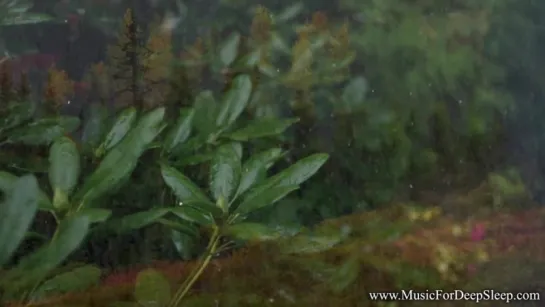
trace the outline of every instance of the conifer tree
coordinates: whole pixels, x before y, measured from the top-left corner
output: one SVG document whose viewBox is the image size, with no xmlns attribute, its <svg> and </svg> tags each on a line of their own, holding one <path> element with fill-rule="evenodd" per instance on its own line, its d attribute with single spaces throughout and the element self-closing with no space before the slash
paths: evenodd
<svg viewBox="0 0 545 307">
<path fill-rule="evenodd" d="M 173 58 L 172 51 L 172 34 L 171 29 L 163 28 L 158 17 L 151 26 L 149 36 L 146 47 L 147 56 L 142 59 L 144 70 L 144 83 L 146 87 L 146 92 L 144 93 L 144 99 L 145 107 L 152 108 L 164 103 L 170 88 L 169 80 L 171 73 L 170 69 Z"/>
<path fill-rule="evenodd" d="M 113 98 L 116 105 L 121 106 L 133 105 L 138 108 L 143 108 L 144 104 L 143 95 L 145 91 L 143 84 L 143 79 L 146 72 L 146 68 L 141 61 L 150 55 L 146 47 L 142 45 L 142 32 L 136 22 L 133 9 L 128 8 L 125 14 L 121 33 L 116 45 L 111 46 L 108 51 L 110 65 L 114 86 Z"/>
<path fill-rule="evenodd" d="M 73 83 L 67 76 L 66 72 L 52 68 L 48 72 L 47 80 L 44 93 L 44 107 L 47 114 L 52 115 L 57 114 L 61 106 L 66 103 L 67 99 L 73 94 Z"/>
</svg>

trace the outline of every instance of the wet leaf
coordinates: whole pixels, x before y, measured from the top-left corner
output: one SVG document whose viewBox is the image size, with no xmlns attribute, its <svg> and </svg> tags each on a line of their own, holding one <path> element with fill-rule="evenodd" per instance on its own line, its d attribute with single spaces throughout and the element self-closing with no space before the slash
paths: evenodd
<svg viewBox="0 0 545 307">
<path fill-rule="evenodd" d="M 220 111 L 216 120 L 216 127 L 222 127 L 227 126 L 233 123 L 243 112 L 248 104 L 252 91 L 252 83 L 249 75 L 240 75 L 235 77 L 232 83 L 230 90 L 224 95 Z"/>
<path fill-rule="evenodd" d="M 286 22 L 291 20 L 296 17 L 303 11 L 304 7 L 303 3 L 299 2 L 289 6 L 280 13 L 275 18 L 276 22 Z"/>
<path fill-rule="evenodd" d="M 218 110 L 217 109 L 217 104 L 214 97 L 212 92 L 207 90 L 199 93 L 195 99 L 194 104 L 193 103 L 195 112 L 193 122 L 195 129 L 200 133 L 207 136 L 212 133 L 216 131 L 216 119 Z"/>
<path fill-rule="evenodd" d="M 127 215 L 119 219 L 112 220 L 108 223 L 112 229 L 118 233 L 122 233 L 141 228 L 149 225 L 156 222 L 156 221 L 164 216 L 169 213 L 169 209 L 161 208 L 159 209 L 154 209 L 147 211 L 138 212 L 133 214 Z"/>
<path fill-rule="evenodd" d="M 112 211 L 107 209 L 95 208 L 86 208 L 81 210 L 76 214 L 81 215 L 85 215 L 89 219 L 90 223 L 99 223 L 104 222 L 109 219 L 112 213 Z"/>
<path fill-rule="evenodd" d="M 254 189 L 250 190 L 248 194 L 243 200 L 241 204 L 234 210 L 233 214 L 239 214 L 244 215 L 273 204 L 299 188 L 299 185 L 292 185 L 290 186 L 275 186 L 271 187 L 267 186 L 259 186 Z"/>
<path fill-rule="evenodd" d="M 103 142 L 98 148 L 95 154 L 98 157 L 102 156 L 103 154 L 107 152 L 116 145 L 126 136 L 133 126 L 136 121 L 137 117 L 137 112 L 134 107 L 130 107 L 123 110 L 114 123 L 112 127 L 105 137 Z"/>
<path fill-rule="evenodd" d="M 220 59 L 223 65 L 226 67 L 230 66 L 234 61 L 238 54 L 239 46 L 241 38 L 240 34 L 238 32 L 234 32 L 225 41 L 220 49 Z"/>
<path fill-rule="evenodd" d="M 13 188 L 13 184 L 17 181 L 18 177 L 12 174 L 6 172 L 0 171 L 0 191 L 5 194 L 8 194 L 11 189 Z M 39 206 L 39 210 L 53 210 L 54 208 L 47 194 L 40 189 L 39 190 L 38 198 Z"/>
<path fill-rule="evenodd" d="M 328 154 L 314 154 L 297 161 L 296 163 L 272 177 L 271 180 L 274 186 L 281 186 L 300 185 L 314 175 L 325 163 L 328 160 L 329 156 Z"/>
<path fill-rule="evenodd" d="M 161 172 L 162 176 L 166 183 L 173 191 L 176 196 L 180 202 L 194 201 L 195 200 L 200 201 L 211 202 L 210 201 L 204 192 L 194 183 L 188 178 L 180 172 L 173 168 L 167 165 L 162 164 L 161 167 Z"/>
<path fill-rule="evenodd" d="M 186 110 L 181 113 L 175 125 L 171 129 L 168 133 L 165 139 L 164 144 L 165 151 L 170 153 L 173 150 L 188 139 L 191 133 L 192 124 L 194 113 L 194 109 L 189 109 L 191 110 Z"/>
<path fill-rule="evenodd" d="M 74 251 L 78 248 L 85 238 L 89 230 L 90 220 L 85 216 L 78 215 L 69 217 L 63 220 L 58 226 L 54 239 L 38 249 L 37 251 L 23 258 L 16 267 L 12 270 L 8 279 L 9 283 L 8 291 L 13 291 L 30 286 L 41 280 L 52 270 L 57 267 Z"/>
<path fill-rule="evenodd" d="M 271 136 L 278 135 L 284 132 L 288 128 L 295 123 L 298 122 L 298 119 L 261 119 L 253 122 L 247 126 L 227 135 L 227 137 L 237 141 L 246 141 L 252 139 Z"/>
<path fill-rule="evenodd" d="M 97 149 L 106 131 L 106 125 L 108 117 L 108 113 L 106 109 L 99 105 L 93 104 L 90 108 L 89 113 L 89 117 L 85 119 L 82 135 L 82 142 L 92 149 Z"/>
<path fill-rule="evenodd" d="M 26 175 L 16 179 L 9 189 L 6 196 L 6 200 L 0 204 L 0 239 L 0 267 L 7 262 L 24 237 L 34 218 L 38 207 L 39 188 L 36 178 L 30 175 Z"/>
<path fill-rule="evenodd" d="M 58 118 L 50 118 L 42 119 L 22 127 L 12 130 L 8 138 L 8 143 L 19 143 L 27 145 L 48 145 L 56 139 L 74 131 L 78 128 L 80 121 L 77 117 L 60 117 Z"/>
<path fill-rule="evenodd" d="M 184 220 L 191 222 L 196 223 L 202 226 L 210 226 L 215 224 L 214 218 L 212 216 L 209 212 L 205 212 L 203 211 L 188 205 L 183 205 L 171 209 L 172 213 Z"/>
<path fill-rule="evenodd" d="M 118 187 L 132 172 L 136 166 L 139 158 L 157 136 L 165 127 L 163 120 L 165 108 L 158 108 L 149 112 L 142 117 L 131 131 L 124 137 L 122 141 L 108 152 L 97 168 L 85 181 L 82 188 L 77 194 L 76 199 L 81 202 L 80 208 L 92 202 L 112 190 Z"/>
<path fill-rule="evenodd" d="M 266 177 L 266 172 L 273 164 L 277 160 L 282 156 L 283 152 L 281 148 L 273 148 L 268 150 L 258 153 L 249 158 L 242 166 L 242 173 L 240 182 L 237 194 L 241 195 L 253 186 L 257 184 Z"/>
<path fill-rule="evenodd" d="M 231 143 L 220 146 L 216 152 L 214 159 L 212 161 L 210 173 L 210 184 L 211 192 L 215 200 L 218 201 L 221 197 L 227 201 L 229 201 L 238 187 L 241 174 L 241 154 L 242 148 L 240 143 Z"/>
<path fill-rule="evenodd" d="M 61 137 L 55 141 L 51 147 L 49 157 L 49 181 L 54 192 L 54 207 L 58 209 L 65 208 L 66 210 L 68 205 L 69 207 L 68 197 L 76 186 L 77 185 L 80 172 L 80 155 L 75 143 L 70 139 L 66 137 Z"/>
</svg>

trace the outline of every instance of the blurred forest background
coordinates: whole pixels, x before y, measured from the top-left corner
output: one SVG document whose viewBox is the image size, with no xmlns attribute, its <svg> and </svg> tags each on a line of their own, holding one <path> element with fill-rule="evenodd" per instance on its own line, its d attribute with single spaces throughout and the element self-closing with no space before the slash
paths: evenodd
<svg viewBox="0 0 545 307">
<path fill-rule="evenodd" d="M 283 194 L 275 204 L 249 213 L 248 220 L 293 235 L 301 230 L 336 225 L 335 244 L 319 242 L 330 247 L 350 237 L 372 245 L 395 241 L 406 231 L 428 245 L 412 247 L 426 254 L 449 240 L 440 236 L 451 225 L 465 225 L 469 241 L 480 243 L 479 227 L 497 228 L 506 223 L 517 229 L 505 245 L 499 236 L 493 243 L 495 252 L 498 246 L 538 245 L 542 216 L 540 204 L 545 203 L 545 123 L 539 114 L 545 114 L 545 74 L 543 70 L 545 47 L 545 3 L 538 1 L 490 0 L 343 0 L 337 1 L 157 0 L 0 0 L 0 100 L 4 121 L 0 133 L 3 148 L 0 157 L 1 170 L 19 176 L 32 172 L 47 195 L 54 195 L 54 209 L 40 210 L 31 226 L 31 232 L 6 267 L 10 267 L 53 236 L 61 218 L 79 210 L 61 203 L 56 189 L 50 187 L 53 160 L 48 147 L 61 136 L 69 136 L 81 155 L 81 175 L 86 178 L 115 144 L 100 141 L 115 124 L 116 116 L 127 116 L 130 108 L 146 112 L 165 107 L 164 122 L 202 134 L 202 138 L 177 133 L 178 145 L 157 153 L 151 149 L 166 147 L 162 141 L 143 143 L 149 151 L 139 152 L 129 180 L 118 185 L 113 196 L 99 198 L 100 207 L 108 210 L 108 217 L 91 219 L 107 225 L 90 232 L 68 259 L 68 264 L 83 263 L 111 271 L 136 265 L 151 265 L 157 261 L 192 261 L 207 250 L 208 232 L 172 221 L 155 209 L 173 206 L 180 194 L 165 192 L 171 186 L 163 169 L 154 166 L 165 161 L 203 187 L 213 172 L 221 137 L 243 143 L 245 159 L 264 149 L 279 148 L 285 152 L 272 160 L 282 165 L 265 167 L 275 172 L 319 152 L 329 156 L 297 183 L 301 189 Z M 399 260 L 417 256 L 403 244 L 408 255 L 394 255 L 383 263 L 367 255 L 361 262 L 390 276 L 379 289 L 386 290 L 405 285 L 435 285 L 426 276 L 400 269 Z M 39 127 L 44 131 L 58 131 L 47 137 L 14 128 L 12 100 L 31 101 L 32 118 L 63 118 L 68 121 Z M 248 100 L 233 124 L 238 128 L 254 121 L 266 123 L 233 132 L 224 127 L 211 125 L 209 117 L 217 115 L 212 94 L 224 101 Z M 333 282 L 338 301 L 330 300 L 327 306 L 366 306 L 358 296 L 343 296 L 342 291 L 356 291 L 368 284 L 347 272 L 355 270 L 351 255 L 344 274 Z M 247 241 L 266 237 L 262 228 L 250 227 L 235 235 L 239 240 L 217 258 L 238 259 L 235 252 Z M 431 226 L 438 242 L 405 229 L 407 220 L 418 230 L 440 211 L 442 218 Z M 415 206 L 424 213 L 399 217 L 398 210 Z M 443 262 L 433 265 L 441 281 L 460 282 L 444 276 Z M 200 227 L 202 219 L 179 213 L 181 219 Z M 522 225 L 532 225 L 521 240 L 512 238 Z M 471 254 L 462 242 L 450 242 L 465 257 Z M 537 272 L 541 265 L 532 264 L 517 272 Z M 330 253 L 356 249 L 348 243 Z M 521 279 L 520 287 L 530 283 L 531 277 L 525 274 Z M 221 286 L 207 282 L 200 286 L 202 290 Z M 534 261 L 539 257 L 530 253 L 525 259 Z M 345 234 L 345 225 L 351 225 L 351 235 Z M 133 219 L 123 224 L 123 218 L 132 215 Z M 286 300 L 292 295 L 275 293 Z M 543 283 L 527 286 L 543 289 Z M 12 291 L 19 296 L 24 286 Z M 243 92 L 250 82 L 248 96 Z M 34 299 L 46 297 L 38 292 Z"/>
</svg>

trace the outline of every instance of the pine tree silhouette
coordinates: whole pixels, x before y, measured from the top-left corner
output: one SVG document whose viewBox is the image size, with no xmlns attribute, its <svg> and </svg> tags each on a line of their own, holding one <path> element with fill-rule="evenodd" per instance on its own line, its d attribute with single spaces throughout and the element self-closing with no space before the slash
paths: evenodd
<svg viewBox="0 0 545 307">
<path fill-rule="evenodd" d="M 146 46 L 147 56 L 142 59 L 143 66 L 145 67 L 144 71 L 144 82 L 146 91 L 144 97 L 145 108 L 152 108 L 164 104 L 171 86 L 169 82 L 171 74 L 171 66 L 173 58 L 172 49 L 172 30 L 161 26 L 161 20 L 157 17 L 150 27 L 149 37 Z"/>
<path fill-rule="evenodd" d="M 108 51 L 111 71 L 114 84 L 114 89 L 113 98 L 116 105 L 121 106 L 132 105 L 140 109 L 144 109 L 144 101 L 143 96 L 147 91 L 144 86 L 144 79 L 147 69 L 142 60 L 146 58 L 150 55 L 149 51 L 142 43 L 142 32 L 135 19 L 134 12 L 130 7 L 125 13 L 122 31 L 117 44 L 110 47 Z"/>
</svg>

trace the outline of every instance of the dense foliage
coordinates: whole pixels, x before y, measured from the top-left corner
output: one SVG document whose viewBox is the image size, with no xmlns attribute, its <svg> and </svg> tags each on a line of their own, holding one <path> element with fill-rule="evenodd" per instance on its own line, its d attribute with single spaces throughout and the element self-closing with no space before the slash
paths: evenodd
<svg viewBox="0 0 545 307">
<path fill-rule="evenodd" d="M 121 1 L 116 5 L 100 1 L 0 1 L 0 142 L 0 187 L 3 197 L 0 219 L 0 294 L 3 300 L 39 303 L 52 295 L 85 290 L 99 283 L 104 271 L 161 260 L 192 261 L 181 277 L 156 269 L 144 269 L 129 283 L 131 290 L 114 295 L 105 301 L 136 301 L 139 305 L 168 306 L 208 304 L 224 294 L 226 284 L 217 285 L 216 297 L 192 294 L 204 292 L 199 280 L 211 286 L 209 271 L 221 258 L 238 262 L 246 246 L 250 254 L 248 262 L 263 262 L 263 278 L 285 283 L 287 278 L 278 273 L 284 266 L 292 268 L 294 279 L 320 285 L 336 305 L 346 291 L 368 286 L 364 274 L 386 276 L 377 291 L 408 288 L 455 287 L 472 277 L 467 268 L 489 259 L 494 249 L 471 234 L 482 224 L 460 221 L 467 217 L 496 219 L 492 212 L 528 208 L 540 189 L 540 158 L 527 159 L 541 149 L 541 122 L 528 115 L 542 96 L 543 76 L 537 65 L 542 47 L 534 40 L 541 35 L 538 14 L 545 6 L 504 0 L 443 2 L 398 0 L 279 3 L 265 0 L 259 7 L 251 1 Z M 262 305 L 267 298 L 265 292 L 250 298 L 241 288 L 234 289 L 230 304 Z M 303 296 L 282 294 L 291 303 L 316 304 Z M 432 227 L 438 236 L 429 242 L 429 232 L 419 232 L 419 226 Z M 374 257 L 366 248 L 384 251 L 386 258 Z M 74 54 L 56 50 L 52 45 L 67 46 Z M 454 189 L 462 192 L 453 196 L 438 195 Z M 341 304 L 352 304 L 363 297 L 352 297 Z M 434 224 L 440 210 L 447 214 Z M 461 239 L 469 233 L 471 244 Z M 520 141 L 521 130 L 529 135 Z M 517 148 L 522 156 L 510 155 Z M 32 34 L 50 31 L 50 36 Z M 211 4 L 217 11 L 202 8 Z"/>
</svg>

